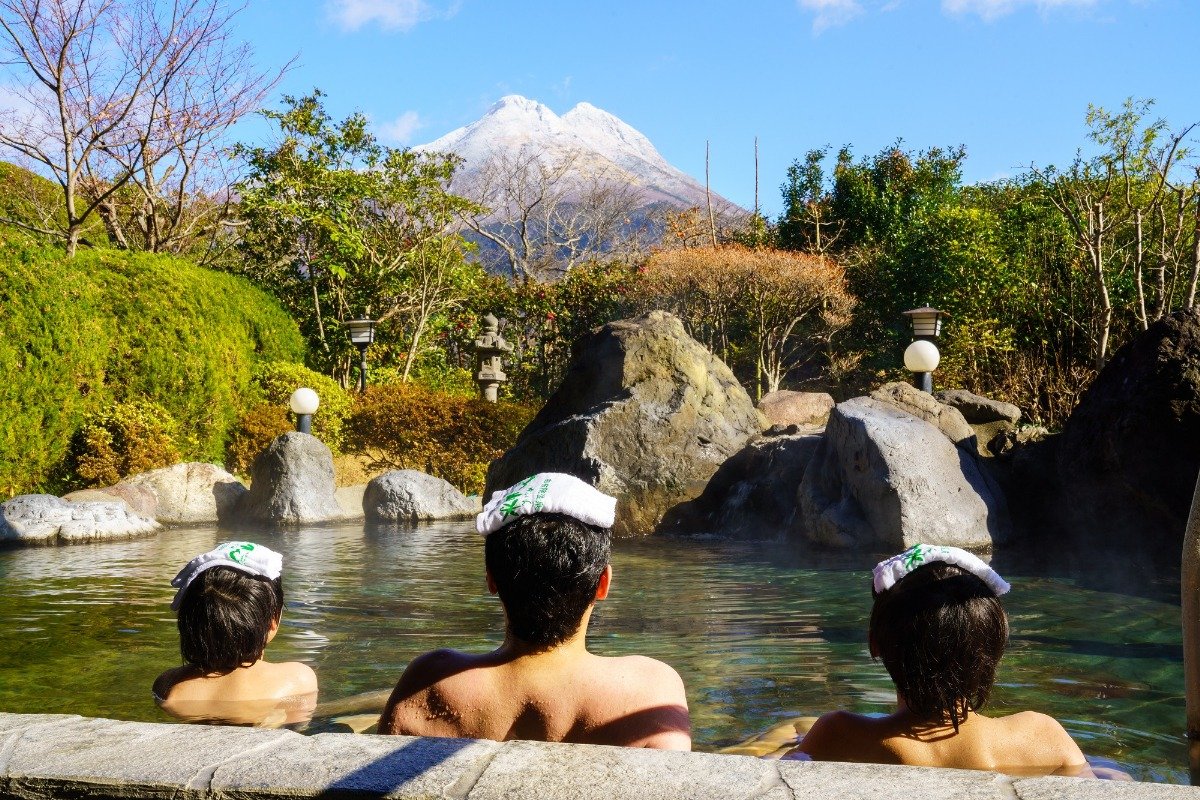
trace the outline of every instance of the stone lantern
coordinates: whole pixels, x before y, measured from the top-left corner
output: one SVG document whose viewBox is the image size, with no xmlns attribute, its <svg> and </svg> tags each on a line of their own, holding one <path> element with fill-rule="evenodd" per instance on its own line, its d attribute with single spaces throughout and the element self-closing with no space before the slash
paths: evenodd
<svg viewBox="0 0 1200 800">
<path fill-rule="evenodd" d="M 475 379 L 480 388 L 481 397 L 489 402 L 497 402 L 499 385 L 508 379 L 502 369 L 502 356 L 513 351 L 513 346 L 504 340 L 499 333 L 499 320 L 489 312 L 482 320 L 482 331 L 474 342 L 478 363 L 478 370 Z"/>
</svg>

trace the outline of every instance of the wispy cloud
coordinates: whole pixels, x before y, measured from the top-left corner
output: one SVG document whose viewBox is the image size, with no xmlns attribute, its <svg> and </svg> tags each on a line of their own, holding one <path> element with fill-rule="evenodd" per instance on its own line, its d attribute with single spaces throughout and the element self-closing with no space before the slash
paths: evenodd
<svg viewBox="0 0 1200 800">
<path fill-rule="evenodd" d="M 798 4 L 801 9 L 815 14 L 811 28 L 814 34 L 819 34 L 829 28 L 845 24 L 864 13 L 864 9 L 858 0 L 798 0 Z"/>
<path fill-rule="evenodd" d="M 401 145 L 410 145 L 414 133 L 423 127 L 423 123 L 416 111 L 406 111 L 392 121 L 382 123 L 375 126 L 381 139 Z"/>
<path fill-rule="evenodd" d="M 956 15 L 975 14 L 989 23 L 1024 7 L 1035 7 L 1038 11 L 1043 13 L 1062 8 L 1084 8 L 1096 6 L 1099 0 L 942 0 L 942 8 L 945 12 Z"/>
<path fill-rule="evenodd" d="M 420 22 L 437 18 L 447 19 L 454 16 L 462 5 L 458 0 L 454 0 L 439 7 L 425 0 L 327 0 L 325 7 L 327 16 L 343 30 L 354 31 L 374 23 L 386 31 L 408 31 Z"/>
</svg>

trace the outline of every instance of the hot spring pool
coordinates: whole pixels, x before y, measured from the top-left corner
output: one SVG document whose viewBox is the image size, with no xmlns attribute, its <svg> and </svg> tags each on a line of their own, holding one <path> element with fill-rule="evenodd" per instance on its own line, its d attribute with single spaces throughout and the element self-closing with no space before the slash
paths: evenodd
<svg viewBox="0 0 1200 800">
<path fill-rule="evenodd" d="M 228 539 L 251 538 L 284 553 L 287 606 L 281 631 L 269 651 L 270 660 L 306 660 L 319 674 L 322 702 L 391 687 L 410 658 L 434 647 L 488 650 L 503 638 L 499 604 L 483 586 L 481 542 L 468 522 L 411 528 L 346 526 L 271 534 L 179 528 L 142 541 L 0 551 L 0 710 L 24 713 L 73 713 L 130 720 L 167 721 L 151 701 L 150 684 L 160 671 L 179 662 L 169 580 L 190 557 Z M 889 711 L 895 699 L 885 670 L 867 654 L 866 627 L 870 606 L 869 568 L 883 553 L 852 556 L 795 553 L 795 546 L 708 540 L 650 538 L 615 542 L 613 592 L 594 617 L 589 646 L 601 654 L 645 653 L 674 665 L 688 687 L 696 749 L 712 750 L 738 742 L 790 718 L 841 708 L 867 713 Z M 1122 567 L 1084 562 L 1067 564 L 1035 554 L 1003 553 L 993 563 L 1015 588 L 1005 599 L 1013 634 L 990 708 L 995 714 L 1033 708 L 1057 717 L 1090 757 L 1124 768 L 1140 780 L 1187 783 L 1178 576 Z"/>
</svg>

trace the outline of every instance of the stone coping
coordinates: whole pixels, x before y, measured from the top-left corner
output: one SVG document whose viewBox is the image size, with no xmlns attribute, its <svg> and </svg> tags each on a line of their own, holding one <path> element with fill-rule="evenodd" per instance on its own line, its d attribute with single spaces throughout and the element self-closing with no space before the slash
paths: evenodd
<svg viewBox="0 0 1200 800">
<path fill-rule="evenodd" d="M 767 761 L 744 756 L 656 751 L 597 746 L 327 733 L 308 736 L 285 730 L 126 722 L 67 715 L 24 715 L 0 713 L 0 798 L 153 798 L 255 800 L 262 798 L 371 798 L 489 800 L 496 798 L 569 798 L 576 800 L 651 800 L 658 798 L 786 800 L 825 798 L 952 800 L 1011 800 L 1196 797 L 1200 793 L 1189 787 L 1052 777 L 1020 779 L 988 772 L 852 764 Z"/>
</svg>

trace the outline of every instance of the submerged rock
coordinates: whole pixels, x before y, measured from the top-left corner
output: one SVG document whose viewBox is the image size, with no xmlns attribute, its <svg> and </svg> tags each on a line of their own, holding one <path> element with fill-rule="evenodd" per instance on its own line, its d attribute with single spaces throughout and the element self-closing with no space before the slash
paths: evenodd
<svg viewBox="0 0 1200 800">
<path fill-rule="evenodd" d="M 1200 308 L 1178 312 L 1151 324 L 1148 330 L 1118 350 L 1088 389 L 1066 423 L 1058 449 L 1058 470 L 1064 490 L 1062 506 L 1069 511 L 1071 526 L 1084 542 L 1123 543 L 1138 547 L 1150 546 L 1179 554 L 1200 463 Z"/>
<path fill-rule="evenodd" d="M 468 499 L 455 487 L 443 479 L 415 470 L 400 470 L 386 473 L 371 480 L 367 485 L 362 504 L 366 520 L 374 522 L 410 522 L 471 517 L 480 510 L 478 504 Z"/>
<path fill-rule="evenodd" d="M 0 505 L 0 541 L 9 541 L 27 544 L 48 544 L 131 538 L 150 534 L 160 530 L 161 525 L 154 520 L 137 515 L 122 500 L 72 502 L 50 495 L 21 495 Z"/>
<path fill-rule="evenodd" d="M 485 496 L 541 471 L 567 472 L 619 498 L 615 531 L 621 535 L 652 532 L 668 508 L 697 495 L 718 467 L 765 427 L 763 419 L 728 367 L 687 334 L 680 320 L 668 313 L 655 311 L 635 319 L 610 323 L 591 332 L 575 344 L 571 366 L 559 388 L 520 436 L 514 447 L 489 467 Z"/>
<path fill-rule="evenodd" d="M 230 521 L 247 489 L 238 479 L 217 465 L 197 462 L 186 462 L 128 477 L 114 486 L 100 490 L 120 497 L 141 490 L 149 490 L 155 499 L 156 517 L 160 522 L 171 524 L 207 524 Z"/>
<path fill-rule="evenodd" d="M 979 548 L 1002 542 L 1009 536 L 1010 523 L 1004 498 L 993 480 L 982 469 L 973 450 L 955 446 L 945 432 L 925 420 L 873 398 L 861 397 L 836 405 L 812 462 L 805 471 L 798 494 L 802 528 L 809 539 L 832 546 L 898 551 L 919 542 Z"/>
<path fill-rule="evenodd" d="M 313 435 L 292 431 L 276 437 L 266 449 L 257 456 L 252 467 L 251 489 L 244 496 L 238 508 L 239 515 L 252 522 L 279 525 L 290 525 L 336 521 L 344 515 L 336 500 L 332 453 L 328 447 Z"/>
</svg>

